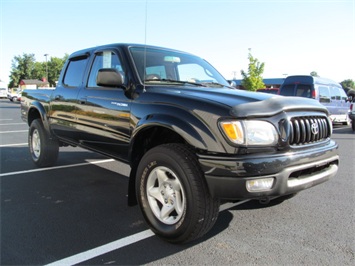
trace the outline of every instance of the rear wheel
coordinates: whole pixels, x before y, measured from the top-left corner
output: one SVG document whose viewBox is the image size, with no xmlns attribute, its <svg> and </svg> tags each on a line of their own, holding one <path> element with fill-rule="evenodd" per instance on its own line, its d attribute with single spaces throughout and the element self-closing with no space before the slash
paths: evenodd
<svg viewBox="0 0 355 266">
<path fill-rule="evenodd" d="M 355 120 L 353 120 L 351 121 L 352 125 L 352 130 L 355 131 Z"/>
<path fill-rule="evenodd" d="M 59 148 L 58 141 L 50 138 L 49 135 L 44 128 L 42 121 L 40 119 L 36 119 L 31 123 L 29 131 L 28 140 L 30 151 L 31 157 L 33 161 L 37 166 L 42 167 L 49 166 L 53 165 L 56 161 L 59 153 Z"/>
<path fill-rule="evenodd" d="M 168 144 L 153 148 L 144 155 L 137 169 L 136 188 L 138 197 L 138 201 L 144 217 L 148 224 L 155 233 L 162 238 L 170 242 L 177 243 L 185 243 L 193 240 L 203 235 L 211 229 L 217 219 L 219 208 L 219 201 L 211 197 L 206 184 L 203 173 L 200 169 L 195 155 L 186 146 L 179 144 Z"/>
<path fill-rule="evenodd" d="M 341 123 L 344 125 L 350 125 L 351 121 L 349 117 L 347 117 L 346 122 Z"/>
</svg>

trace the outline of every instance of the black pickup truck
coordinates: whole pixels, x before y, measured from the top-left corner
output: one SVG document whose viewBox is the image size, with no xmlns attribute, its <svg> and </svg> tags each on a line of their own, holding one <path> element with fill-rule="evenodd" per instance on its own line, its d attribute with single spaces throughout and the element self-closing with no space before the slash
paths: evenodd
<svg viewBox="0 0 355 266">
<path fill-rule="evenodd" d="M 277 199 L 281 200 L 294 195 L 298 192 L 321 183 L 336 175 L 339 163 L 338 146 L 331 138 L 332 126 L 327 109 L 313 99 L 277 96 L 268 94 L 238 90 L 229 86 L 226 80 L 205 60 L 187 53 L 153 46 L 130 44 L 112 44 L 78 51 L 70 55 L 61 72 L 57 86 L 54 90 L 24 90 L 21 101 L 21 118 L 29 124 L 29 151 L 34 162 L 38 167 L 50 166 L 56 163 L 60 146 L 70 145 L 83 147 L 129 164 L 131 168 L 129 179 L 129 205 L 139 204 L 145 219 L 153 231 L 163 239 L 176 243 L 188 242 L 202 236 L 215 224 L 219 211 L 220 200 L 233 201 L 247 199 L 255 199 L 265 203 Z"/>
</svg>

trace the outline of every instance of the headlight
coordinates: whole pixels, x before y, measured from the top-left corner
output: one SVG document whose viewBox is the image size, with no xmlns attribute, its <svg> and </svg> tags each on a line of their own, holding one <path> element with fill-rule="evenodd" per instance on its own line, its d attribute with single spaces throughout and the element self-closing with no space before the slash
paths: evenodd
<svg viewBox="0 0 355 266">
<path fill-rule="evenodd" d="M 220 123 L 222 130 L 228 139 L 234 143 L 242 145 L 263 145 L 261 146 L 270 145 L 275 145 L 278 140 L 278 136 L 275 127 L 270 123 L 265 121 L 249 120 L 244 121 L 224 121 Z"/>
</svg>

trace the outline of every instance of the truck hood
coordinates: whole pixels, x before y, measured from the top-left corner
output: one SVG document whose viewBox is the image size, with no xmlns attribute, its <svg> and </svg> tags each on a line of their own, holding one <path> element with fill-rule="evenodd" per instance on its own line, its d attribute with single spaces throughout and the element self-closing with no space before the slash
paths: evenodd
<svg viewBox="0 0 355 266">
<path fill-rule="evenodd" d="M 302 97 L 289 97 L 270 94 L 246 91 L 228 88 L 191 88 L 185 87 L 181 89 L 173 88 L 165 89 L 155 87 L 155 89 L 161 93 L 174 94 L 174 97 L 190 98 L 195 100 L 199 100 L 206 103 L 223 105 L 230 108 L 230 114 L 233 116 L 242 118 L 259 117 L 272 116 L 285 111 L 319 111 L 328 114 L 328 110 L 316 100 Z"/>
</svg>

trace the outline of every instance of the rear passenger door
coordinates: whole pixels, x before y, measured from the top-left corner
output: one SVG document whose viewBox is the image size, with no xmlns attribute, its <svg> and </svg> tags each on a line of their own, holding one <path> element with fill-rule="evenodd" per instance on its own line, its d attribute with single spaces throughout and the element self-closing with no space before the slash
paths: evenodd
<svg viewBox="0 0 355 266">
<path fill-rule="evenodd" d="M 80 140 L 81 144 L 95 150 L 100 151 L 118 158 L 125 160 L 128 153 L 128 146 L 130 139 L 130 133 L 129 128 L 131 100 L 126 96 L 124 87 L 117 88 L 97 86 L 96 79 L 99 69 L 106 68 L 113 68 L 119 71 L 126 81 L 125 68 L 119 50 L 111 49 L 106 50 L 99 50 L 95 52 L 88 78 L 84 83 L 85 85 L 80 92 L 78 96 L 78 100 L 77 121 L 81 136 Z"/>
<path fill-rule="evenodd" d="M 77 97 L 81 88 L 82 88 L 85 73 L 89 59 L 88 54 L 82 54 L 69 59 L 64 67 L 64 74 L 60 76 L 61 79 L 52 95 L 49 114 L 51 122 L 50 122 L 52 131 L 59 136 L 71 142 L 77 142 L 79 137 L 76 125 Z"/>
</svg>

